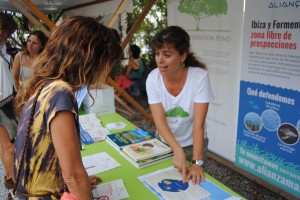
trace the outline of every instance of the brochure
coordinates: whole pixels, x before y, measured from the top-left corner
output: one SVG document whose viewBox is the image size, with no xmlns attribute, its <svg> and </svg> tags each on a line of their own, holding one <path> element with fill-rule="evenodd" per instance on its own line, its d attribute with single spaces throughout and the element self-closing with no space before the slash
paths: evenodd
<svg viewBox="0 0 300 200">
<path fill-rule="evenodd" d="M 81 139 L 84 144 L 89 144 L 100 141 L 105 140 L 106 136 L 110 133 L 108 129 L 103 127 L 101 124 L 101 122 L 98 118 L 95 113 L 91 114 L 81 115 L 79 117 L 80 129 L 80 133 Z"/>
<path fill-rule="evenodd" d="M 115 149 L 120 150 L 124 147 L 129 145 L 137 143 L 143 141 L 151 139 L 155 137 L 154 135 L 141 128 L 136 128 L 131 130 L 117 133 L 107 135 L 106 140 L 108 143 L 112 145 Z"/>
<path fill-rule="evenodd" d="M 93 199 L 108 200 L 117 200 L 129 198 L 129 195 L 125 187 L 124 183 L 122 179 L 118 179 L 120 180 L 117 180 L 105 183 L 99 184 L 96 188 L 92 190 L 93 195 Z"/>
<path fill-rule="evenodd" d="M 219 186 L 214 183 L 208 178 L 203 182 L 194 185 L 191 180 L 185 183 L 182 182 L 182 176 L 174 166 L 160 170 L 138 177 L 138 179 L 160 199 L 165 200 L 169 199 L 176 200 L 188 199 L 191 200 L 234 200 L 240 200 L 240 198 L 231 194 Z"/>
<path fill-rule="evenodd" d="M 132 159 L 135 161 L 138 161 L 150 158 L 164 154 L 166 154 L 172 152 L 171 148 L 167 145 L 161 141 L 156 138 L 154 138 L 149 140 L 148 140 L 137 143 L 123 147 L 122 150 L 122 151 Z"/>
</svg>

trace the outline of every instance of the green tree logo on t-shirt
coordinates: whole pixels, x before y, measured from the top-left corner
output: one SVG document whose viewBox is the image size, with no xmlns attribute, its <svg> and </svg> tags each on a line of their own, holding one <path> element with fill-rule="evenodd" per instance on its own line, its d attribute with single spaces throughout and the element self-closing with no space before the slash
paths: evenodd
<svg viewBox="0 0 300 200">
<path fill-rule="evenodd" d="M 165 113 L 166 117 L 179 117 L 184 118 L 189 116 L 189 113 L 185 111 L 184 110 L 182 107 L 178 106 L 176 107 L 175 107 L 169 110 Z"/>
<path fill-rule="evenodd" d="M 222 14 L 227 14 L 228 7 L 227 2 L 227 0 L 181 0 L 179 5 L 177 8 L 178 12 L 185 13 L 192 16 L 195 19 L 196 23 L 196 30 L 200 30 L 200 20 L 207 17 L 212 16 L 218 16 Z"/>
</svg>

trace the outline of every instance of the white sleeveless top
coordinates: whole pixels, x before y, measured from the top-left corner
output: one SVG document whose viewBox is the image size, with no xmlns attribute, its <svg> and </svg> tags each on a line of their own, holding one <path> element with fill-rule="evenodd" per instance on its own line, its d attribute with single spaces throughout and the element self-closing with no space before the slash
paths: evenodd
<svg viewBox="0 0 300 200">
<path fill-rule="evenodd" d="M 23 82 L 27 80 L 28 78 L 32 76 L 32 72 L 33 74 L 31 67 L 25 66 L 22 64 L 22 52 L 20 55 L 20 75 L 22 79 Z"/>
</svg>

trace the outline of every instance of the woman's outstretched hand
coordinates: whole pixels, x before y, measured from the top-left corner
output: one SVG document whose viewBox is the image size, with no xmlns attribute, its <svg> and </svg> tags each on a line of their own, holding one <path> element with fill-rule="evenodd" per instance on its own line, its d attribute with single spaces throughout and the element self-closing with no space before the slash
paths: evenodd
<svg viewBox="0 0 300 200">
<path fill-rule="evenodd" d="M 90 184 L 92 189 L 95 189 L 96 188 L 98 183 L 102 182 L 102 179 L 99 177 L 95 176 L 91 175 L 93 176 L 89 176 L 89 178 Z"/>
</svg>

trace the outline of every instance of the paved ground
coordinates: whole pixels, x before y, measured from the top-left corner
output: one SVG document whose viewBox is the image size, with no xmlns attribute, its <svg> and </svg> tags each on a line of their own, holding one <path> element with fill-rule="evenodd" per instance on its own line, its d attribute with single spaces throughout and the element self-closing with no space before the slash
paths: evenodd
<svg viewBox="0 0 300 200">
<path fill-rule="evenodd" d="M 6 199 L 8 190 L 5 188 L 3 182 L 5 174 L 4 172 L 4 168 L 1 159 L 0 162 L 0 200 L 4 200 Z"/>
</svg>

